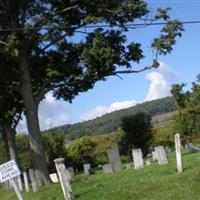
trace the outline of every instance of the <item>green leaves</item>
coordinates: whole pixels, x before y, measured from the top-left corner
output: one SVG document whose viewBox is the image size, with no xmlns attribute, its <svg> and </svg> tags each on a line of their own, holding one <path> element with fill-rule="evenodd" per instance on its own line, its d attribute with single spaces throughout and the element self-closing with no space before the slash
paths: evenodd
<svg viewBox="0 0 200 200">
<path fill-rule="evenodd" d="M 157 52 L 161 55 L 165 55 L 171 52 L 173 48 L 173 46 L 176 42 L 176 38 L 179 37 L 181 37 L 181 32 L 184 31 L 182 24 L 177 20 L 171 21 L 172 20 L 166 22 L 168 23 L 161 29 L 161 35 L 157 38 L 155 38 L 152 44 L 152 46 L 156 51 Z"/>
</svg>

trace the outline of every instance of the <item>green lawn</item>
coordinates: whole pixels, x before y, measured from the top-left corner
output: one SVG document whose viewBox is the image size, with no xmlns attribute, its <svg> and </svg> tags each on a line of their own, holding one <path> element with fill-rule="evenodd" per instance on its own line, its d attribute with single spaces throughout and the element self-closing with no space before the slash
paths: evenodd
<svg viewBox="0 0 200 200">
<path fill-rule="evenodd" d="M 185 171 L 179 175 L 176 171 L 175 159 L 173 155 L 169 158 L 169 164 L 164 166 L 158 166 L 157 162 L 140 170 L 129 169 L 117 174 L 103 174 L 99 172 L 95 175 L 88 177 L 81 175 L 74 178 L 72 186 L 75 196 L 75 200 L 200 200 L 200 153 L 192 154 L 184 153 L 184 161 Z M 62 192 L 59 184 L 51 184 L 53 185 L 46 186 L 40 189 L 36 194 L 28 193 L 23 193 L 24 199 L 27 200 L 63 200 Z M 0 190 L 0 200 L 15 200 L 16 198 L 13 192 Z"/>
</svg>

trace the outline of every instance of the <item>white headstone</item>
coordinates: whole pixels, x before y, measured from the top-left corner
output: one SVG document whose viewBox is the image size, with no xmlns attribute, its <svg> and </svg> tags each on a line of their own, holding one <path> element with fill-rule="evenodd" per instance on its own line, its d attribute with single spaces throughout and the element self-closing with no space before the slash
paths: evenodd
<svg viewBox="0 0 200 200">
<path fill-rule="evenodd" d="M 183 172 L 183 165 L 182 158 L 181 147 L 181 143 L 180 136 L 181 135 L 177 134 L 173 137 L 175 137 L 175 145 L 176 155 L 177 169 L 178 172 Z"/>
<path fill-rule="evenodd" d="M 155 147 L 156 154 L 159 165 L 163 165 L 168 164 L 168 162 L 166 154 L 164 149 L 163 146 L 157 146 L 159 147 Z"/>
<path fill-rule="evenodd" d="M 91 167 L 90 164 L 85 164 L 83 165 L 84 171 L 84 172 L 86 175 L 90 175 L 89 171 Z"/>
<path fill-rule="evenodd" d="M 58 178 L 56 173 L 53 173 L 49 175 L 52 182 L 55 183 L 59 182 Z"/>
<path fill-rule="evenodd" d="M 23 172 L 23 176 L 25 188 L 26 193 L 27 192 L 29 192 L 29 186 L 28 177 L 26 172 Z"/>
<path fill-rule="evenodd" d="M 144 163 L 143 159 L 142 150 L 140 149 L 133 149 L 132 152 L 133 157 L 134 167 L 135 169 L 139 169 L 144 167 Z"/>
</svg>

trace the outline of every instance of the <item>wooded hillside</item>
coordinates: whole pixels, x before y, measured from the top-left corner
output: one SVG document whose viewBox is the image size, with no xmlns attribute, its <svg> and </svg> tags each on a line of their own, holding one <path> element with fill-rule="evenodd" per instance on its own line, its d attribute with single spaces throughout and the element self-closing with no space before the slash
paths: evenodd
<svg viewBox="0 0 200 200">
<path fill-rule="evenodd" d="M 93 120 L 86 121 L 70 125 L 69 124 L 54 128 L 55 130 L 60 132 L 64 132 L 68 140 L 73 140 L 85 135 L 90 135 L 94 136 L 99 135 L 112 133 L 118 129 L 120 125 L 120 120 L 123 116 L 136 114 L 138 112 L 143 112 L 149 114 L 153 116 L 159 115 L 175 111 L 177 108 L 174 100 L 173 97 L 166 97 L 164 98 L 155 100 L 139 104 L 136 105 L 127 109 L 124 109 L 110 113 L 104 115 Z M 162 123 L 163 122 L 157 119 L 153 121 L 154 124 L 158 123 Z M 48 129 L 45 133 L 49 133 Z M 162 119 L 165 120 L 165 118 Z M 166 119 L 169 120 L 169 118 Z"/>
</svg>

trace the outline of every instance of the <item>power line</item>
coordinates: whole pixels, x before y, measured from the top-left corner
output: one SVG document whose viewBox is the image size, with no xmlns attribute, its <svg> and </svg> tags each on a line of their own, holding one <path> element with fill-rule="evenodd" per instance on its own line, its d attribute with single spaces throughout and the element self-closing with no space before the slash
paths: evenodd
<svg viewBox="0 0 200 200">
<path fill-rule="evenodd" d="M 73 26 L 55 27 L 40 27 L 26 28 L 2 28 L 1 27 L 0 32 L 17 31 L 21 31 L 36 30 L 57 30 L 71 29 L 94 28 L 104 28 L 117 27 L 121 27 L 132 28 L 140 26 L 156 26 L 169 24 L 171 22 L 149 22 L 147 23 L 128 23 L 123 25 L 123 26 L 118 24 L 112 25 L 104 24 L 106 25 L 93 25 L 77 26 Z M 195 20 L 197 21 L 180 21 L 180 23 L 185 24 L 200 24 L 200 20 Z"/>
</svg>

